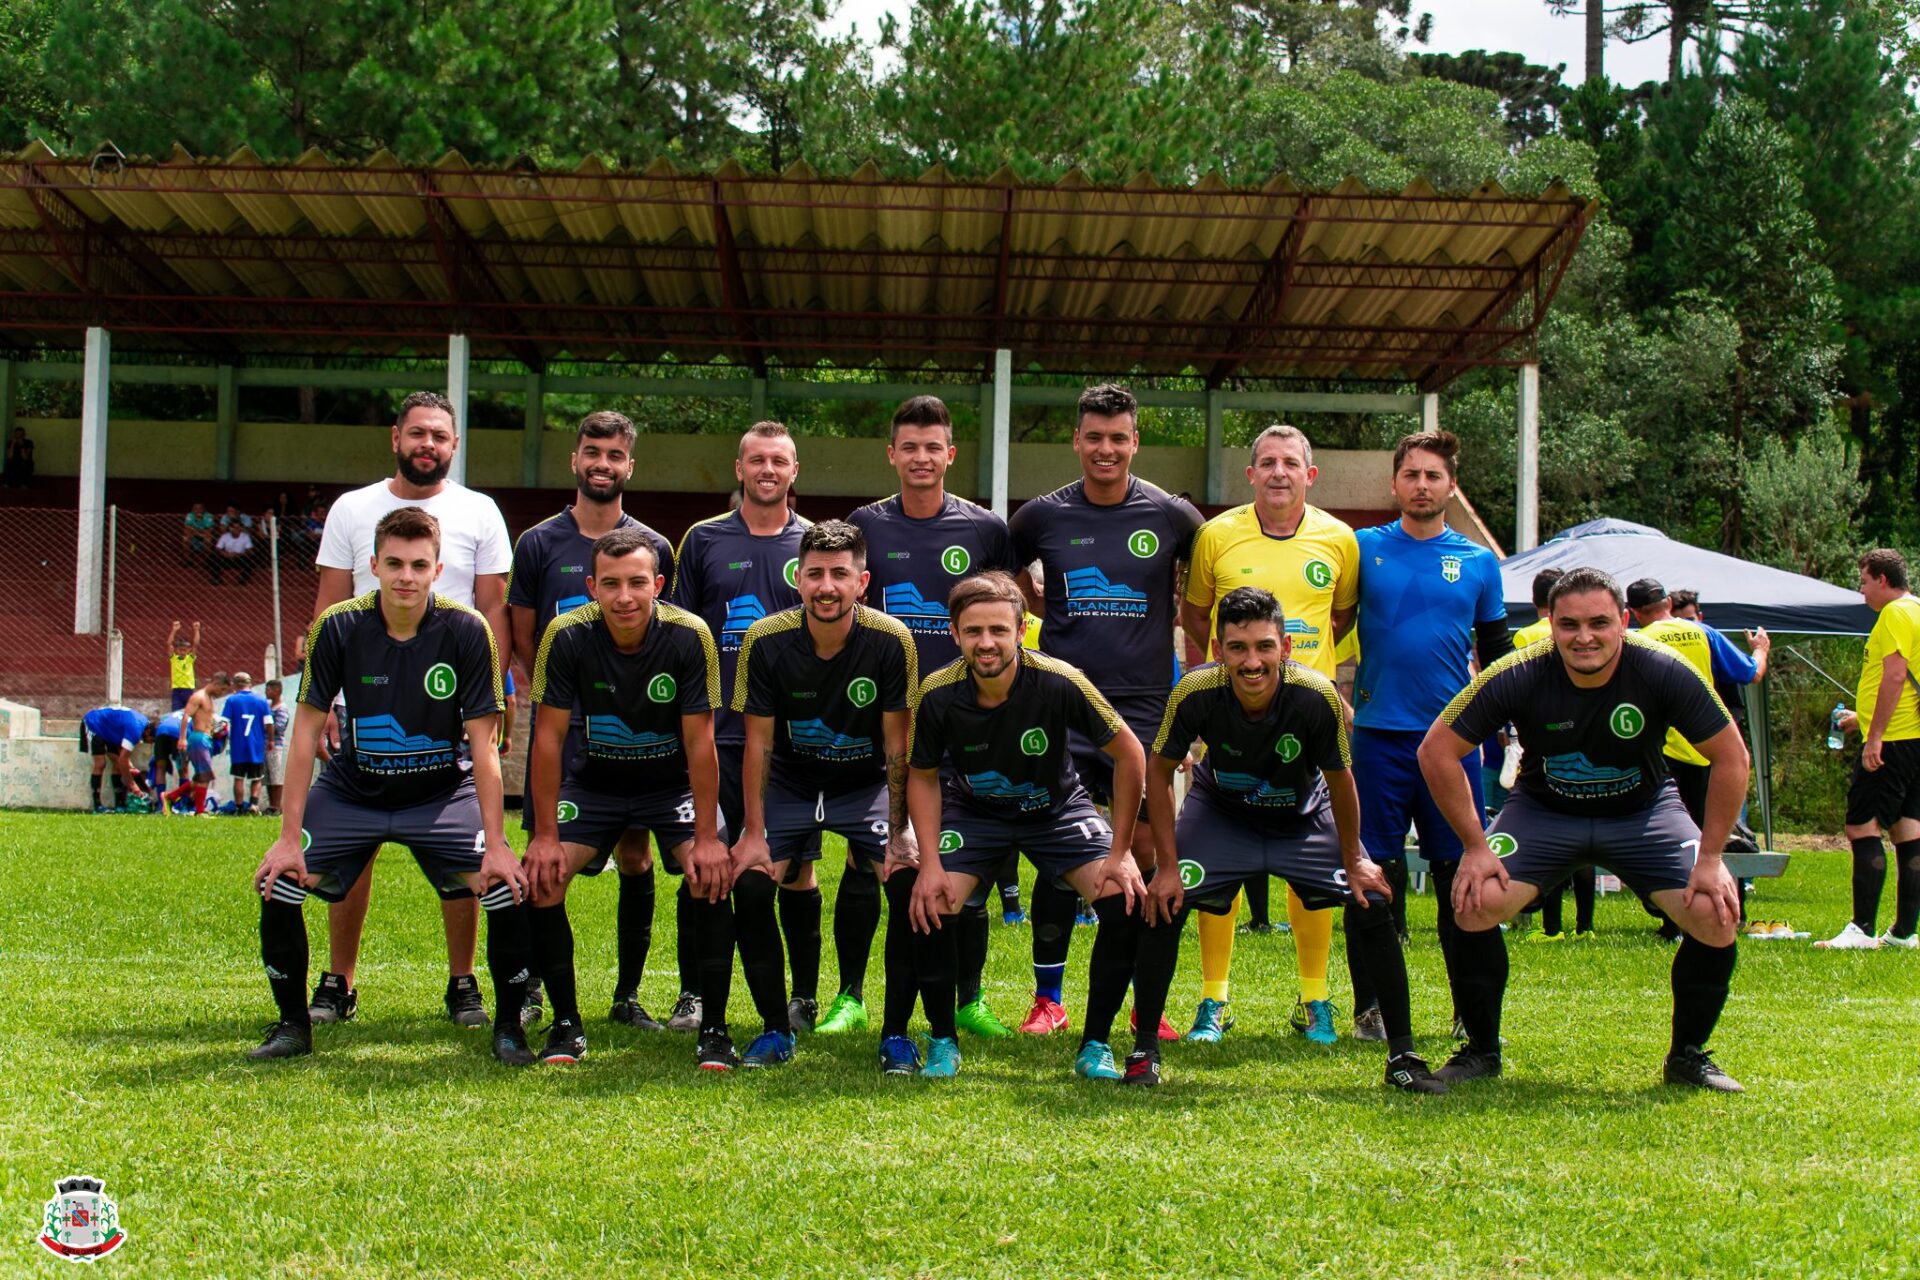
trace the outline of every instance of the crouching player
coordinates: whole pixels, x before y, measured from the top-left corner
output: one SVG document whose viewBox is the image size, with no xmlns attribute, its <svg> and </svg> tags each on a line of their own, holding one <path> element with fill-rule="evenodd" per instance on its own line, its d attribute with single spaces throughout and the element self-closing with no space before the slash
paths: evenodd
<svg viewBox="0 0 1920 1280">
<path fill-rule="evenodd" d="M 718 653 L 710 632 L 700 617 L 656 599 L 664 584 L 654 545 L 640 526 L 628 526 L 599 537 L 592 548 L 587 586 L 592 602 L 561 615 L 548 625 L 536 656 L 531 695 L 537 709 L 532 764 L 533 833 L 524 863 L 533 896 L 533 934 L 554 1020 L 542 1056 L 547 1062 L 578 1062 L 587 1051 L 576 989 L 573 936 L 565 905 L 567 886 L 577 874 L 598 875 L 627 831 L 651 832 L 667 870 L 685 875 L 691 889 L 704 1005 L 696 1053 L 700 1068 L 725 1071 L 738 1064 L 726 1023 L 734 931 L 726 894 L 730 877 L 718 801 L 719 771 L 711 715 L 720 695 Z M 569 724 L 578 719 L 584 731 L 579 750 L 562 765 Z"/>
<path fill-rule="evenodd" d="M 310 890 L 328 902 L 343 901 L 384 841 L 407 846 L 443 900 L 478 895 L 488 917 L 487 957 L 496 995 L 493 1055 L 516 1067 L 535 1061 L 518 1022 L 531 953 L 523 874 L 504 837 L 501 772 L 494 736 L 502 700 L 494 638 L 482 615 L 431 590 L 440 570 L 440 526 L 418 506 L 388 512 L 376 525 L 372 563 L 377 590 L 333 606 L 317 618 L 307 639 L 307 664 L 294 726 L 291 760 L 313 761 L 329 709 L 338 693 L 343 699 L 341 746 L 317 783 L 306 766 L 293 769 L 284 785 L 282 830 L 253 876 L 261 900 L 261 952 L 280 1018 L 249 1057 L 273 1060 L 312 1052 L 307 998 L 308 940 L 301 907 Z M 471 773 L 461 769 L 457 749 L 463 732 L 471 745 Z"/>
<path fill-rule="evenodd" d="M 1144 770 L 1142 749 L 1130 729 L 1084 675 L 1066 662 L 1021 648 L 1025 599 L 1011 576 L 996 570 L 963 580 L 949 595 L 950 625 L 962 657 L 925 679 L 914 720 L 907 802 L 922 861 L 910 903 L 917 977 L 931 1035 L 923 1077 L 953 1077 L 960 1061 L 955 1032 L 958 913 L 983 878 L 993 876 L 1011 850 L 1024 852 L 1041 877 L 1094 902 L 1099 916 L 1089 978 L 1087 1033 L 1073 1069 L 1086 1079 L 1120 1079 L 1105 1038 L 1092 1035 L 1095 1010 L 1105 1009 L 1108 1025 L 1123 1000 L 1133 967 L 1143 880 L 1130 852 Z M 1068 729 L 1075 730 L 1114 761 L 1112 824 L 1095 809 L 1069 758 Z M 945 762 L 954 772 L 944 792 L 938 770 Z M 1157 1031 L 1158 1018 L 1141 1017 L 1139 1025 Z"/>
<path fill-rule="evenodd" d="M 1447 1091 L 1413 1050 L 1408 980 L 1401 946 L 1388 905 L 1392 893 L 1380 867 L 1367 857 L 1361 844 L 1359 800 L 1352 776 L 1344 712 L 1331 680 L 1290 660 L 1291 644 L 1280 603 L 1266 590 L 1240 587 L 1225 594 L 1216 612 L 1218 663 L 1189 672 L 1175 687 L 1148 765 L 1146 800 L 1158 850 L 1155 874 L 1149 883 L 1135 979 L 1137 1028 L 1123 1078 L 1128 1084 L 1155 1085 L 1161 1079 L 1158 1046 L 1151 1029 L 1166 1001 L 1186 917 L 1195 908 L 1214 914 L 1231 912 L 1245 883 L 1279 876 L 1313 910 L 1344 904 L 1346 931 L 1375 981 L 1388 1041 L 1387 1083 L 1412 1093 L 1441 1094 Z M 1173 785 L 1176 770 L 1197 742 L 1207 750 L 1194 769 L 1192 787 L 1176 821 Z"/>
</svg>

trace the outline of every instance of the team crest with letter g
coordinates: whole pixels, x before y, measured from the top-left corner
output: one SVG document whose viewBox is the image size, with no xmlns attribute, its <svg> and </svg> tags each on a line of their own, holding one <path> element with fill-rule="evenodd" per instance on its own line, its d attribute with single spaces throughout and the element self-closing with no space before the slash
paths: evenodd
<svg viewBox="0 0 1920 1280">
<path fill-rule="evenodd" d="M 44 1204 L 44 1224 L 38 1240 L 50 1253 L 75 1263 L 93 1263 L 117 1250 L 126 1240 L 126 1233 L 119 1227 L 116 1203 L 103 1194 L 104 1182 L 84 1175 L 59 1179 L 56 1183 L 56 1196 Z"/>
</svg>

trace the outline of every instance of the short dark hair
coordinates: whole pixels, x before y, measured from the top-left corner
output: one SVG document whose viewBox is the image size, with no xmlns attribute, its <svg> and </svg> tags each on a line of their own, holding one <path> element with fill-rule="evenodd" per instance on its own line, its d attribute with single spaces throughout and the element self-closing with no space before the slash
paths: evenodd
<svg viewBox="0 0 1920 1280">
<path fill-rule="evenodd" d="M 1907 563 L 1899 551 L 1891 548 L 1877 548 L 1865 552 L 1859 559 L 1858 566 L 1862 572 L 1881 579 L 1890 587 L 1897 589 L 1906 589 L 1909 585 L 1909 579 Z"/>
<path fill-rule="evenodd" d="M 949 593 L 948 602 L 949 617 L 956 623 L 965 609 L 981 603 L 1007 603 L 1014 606 L 1017 620 L 1025 615 L 1025 598 L 1011 575 L 1001 570 L 991 570 L 960 580 Z"/>
<path fill-rule="evenodd" d="M 594 576 L 598 577 L 598 561 L 602 556 L 617 559 L 639 552 L 644 552 L 652 564 L 654 576 L 658 577 L 660 572 L 658 548 L 639 528 L 628 526 L 615 529 L 597 539 L 592 547 L 590 561 Z"/>
<path fill-rule="evenodd" d="M 1535 576 L 1532 585 L 1532 601 L 1536 610 L 1546 610 L 1550 608 L 1551 593 L 1554 586 L 1566 572 L 1563 568 L 1552 567 L 1540 570 Z"/>
<path fill-rule="evenodd" d="M 375 527 L 374 549 L 376 556 L 387 539 L 396 538 L 407 540 L 431 540 L 437 561 L 441 546 L 440 522 L 421 507 L 411 505 L 394 509 L 381 518 Z"/>
<path fill-rule="evenodd" d="M 1450 479 L 1457 478 L 1457 456 L 1459 449 L 1459 438 L 1446 430 L 1412 433 L 1402 437 L 1395 448 L 1393 466 L 1396 476 L 1408 453 L 1415 450 L 1431 452 L 1442 459 Z"/>
<path fill-rule="evenodd" d="M 844 552 L 851 553 L 856 571 L 864 571 L 867 560 L 867 546 L 864 534 L 859 527 L 845 520 L 829 519 L 809 526 L 802 534 L 798 544 L 798 558 L 803 564 L 809 554 L 834 554 Z"/>
<path fill-rule="evenodd" d="M 1690 589 L 1678 589 L 1670 592 L 1669 597 L 1673 610 L 1677 613 L 1685 609 L 1699 607 L 1699 595 L 1697 591 Z"/>
<path fill-rule="evenodd" d="M 280 679 L 276 678 L 267 680 L 263 686 L 264 691 L 270 693 L 283 691 L 283 683 Z"/>
<path fill-rule="evenodd" d="M 206 683 L 210 686 L 224 686 L 232 687 L 233 681 L 228 672 L 216 670 Z"/>
<path fill-rule="evenodd" d="M 1084 389 L 1077 400 L 1075 432 L 1089 414 L 1112 418 L 1124 415 L 1129 417 L 1136 433 L 1138 429 L 1138 401 L 1130 391 L 1118 384 L 1104 383 Z"/>
<path fill-rule="evenodd" d="M 398 426 L 404 423 L 409 413 L 415 409 L 428 408 L 443 411 L 453 418 L 456 430 L 460 424 L 452 402 L 445 395 L 432 391 L 417 391 L 410 394 L 403 399 L 396 413 L 394 425 Z"/>
<path fill-rule="evenodd" d="M 631 447 L 636 437 L 636 429 L 630 419 L 617 411 L 599 410 L 588 414 L 580 420 L 576 435 L 576 447 L 580 441 L 587 438 L 602 439 L 618 439 Z"/>
<path fill-rule="evenodd" d="M 1616 609 L 1625 609 L 1624 593 L 1615 579 L 1604 571 L 1594 567 L 1578 567 L 1566 571 L 1554 585 L 1549 594 L 1548 606 L 1550 611 L 1559 600 L 1570 595 L 1597 592 L 1605 592 L 1613 598 Z"/>
<path fill-rule="evenodd" d="M 1216 614 L 1216 636 L 1223 636 L 1228 625 L 1270 621 L 1285 635 L 1285 619 L 1283 606 L 1274 594 L 1264 589 L 1255 587 L 1238 587 L 1227 592 L 1220 600 Z"/>
<path fill-rule="evenodd" d="M 737 457 L 743 455 L 747 440 L 756 437 L 764 439 L 786 439 L 792 441 L 791 433 L 785 424 L 772 420 L 764 420 L 753 425 L 744 432 L 737 448 Z"/>
<path fill-rule="evenodd" d="M 952 441 L 952 424 L 949 410 L 940 398 L 930 395 L 922 395 L 909 398 L 897 407 L 891 420 L 890 439 L 897 438 L 898 429 L 904 426 L 936 426 L 945 428 L 948 443 Z"/>
</svg>

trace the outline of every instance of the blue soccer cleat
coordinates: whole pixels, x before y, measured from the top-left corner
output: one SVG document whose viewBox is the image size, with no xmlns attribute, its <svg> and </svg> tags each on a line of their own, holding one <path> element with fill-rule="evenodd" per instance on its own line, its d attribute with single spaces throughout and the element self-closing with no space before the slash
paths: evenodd
<svg viewBox="0 0 1920 1280">
<path fill-rule="evenodd" d="M 750 1069 L 781 1065 L 790 1062 L 794 1055 L 794 1037 L 790 1032 L 766 1031 L 755 1039 L 741 1058 L 741 1066 Z"/>
<path fill-rule="evenodd" d="M 1124 1074 L 1117 1068 L 1110 1046 L 1098 1041 L 1089 1041 L 1081 1046 L 1073 1067 L 1074 1074 L 1082 1079 L 1104 1081 L 1120 1081 Z"/>
<path fill-rule="evenodd" d="M 1335 1008 L 1329 1000 L 1310 1001 L 1298 1001 L 1290 1019 L 1292 1026 L 1313 1043 L 1323 1045 L 1333 1045 L 1339 1040 L 1334 1025 Z"/>
<path fill-rule="evenodd" d="M 1199 1004 L 1193 1025 L 1186 1038 L 1189 1042 L 1204 1043 L 1218 1043 L 1234 1024 L 1229 1002 L 1204 998 Z"/>
<path fill-rule="evenodd" d="M 884 1038 L 879 1044 L 879 1064 L 883 1075 L 904 1076 L 911 1075 L 920 1070 L 922 1063 L 920 1052 L 912 1039 L 901 1034 Z"/>
<path fill-rule="evenodd" d="M 957 1041 L 950 1037 L 929 1038 L 925 1064 L 919 1071 L 920 1078 L 928 1079 L 950 1079 L 956 1077 L 960 1068 L 961 1056 Z"/>
</svg>

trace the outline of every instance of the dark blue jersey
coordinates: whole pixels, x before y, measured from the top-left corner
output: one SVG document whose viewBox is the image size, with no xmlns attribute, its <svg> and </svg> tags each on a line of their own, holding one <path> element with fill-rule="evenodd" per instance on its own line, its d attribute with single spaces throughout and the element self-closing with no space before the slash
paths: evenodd
<svg viewBox="0 0 1920 1280">
<path fill-rule="evenodd" d="M 796 587 L 798 542 L 811 522 L 791 513 L 780 533 L 763 537 L 751 533 L 737 510 L 696 523 L 686 531 L 676 552 L 671 601 L 704 620 L 718 647 L 724 698 L 715 713 L 716 741 L 735 745 L 744 741 L 744 722 L 731 708 L 738 655 L 748 629 L 762 618 L 801 603 Z"/>
<path fill-rule="evenodd" d="M 585 579 L 592 573 L 591 552 L 596 539 L 582 534 L 570 507 L 524 531 L 515 544 L 507 592 L 507 605 L 528 608 L 534 612 L 536 640 L 556 617 L 590 602 Z M 638 527 L 652 544 L 659 559 L 659 575 L 671 582 L 674 562 L 672 547 L 663 536 L 623 512 L 617 528 Z"/>
<path fill-rule="evenodd" d="M 1009 523 L 1015 558 L 1022 567 L 1037 559 L 1044 569 L 1045 617 L 1040 638 L 1041 650 L 1077 667 L 1105 694 L 1155 693 L 1165 696 L 1174 673 L 1173 632 L 1177 620 L 1175 589 L 1178 565 L 1188 559 L 1195 534 L 1204 522 L 1194 505 L 1134 476 L 1121 503 L 1100 506 L 1087 500 L 1081 480 L 1022 504 Z"/>
<path fill-rule="evenodd" d="M 862 530 L 867 540 L 870 580 L 866 602 L 903 623 L 913 637 L 921 669 L 931 672 L 960 656 L 951 636 L 946 602 L 953 585 L 968 576 L 993 569 L 1016 570 L 1007 524 L 990 510 L 948 494 L 938 515 L 923 520 L 907 516 L 898 495 L 857 509 L 846 518 Z"/>
<path fill-rule="evenodd" d="M 1259 826 L 1284 827 L 1327 804 L 1323 771 L 1350 768 L 1345 713 L 1331 680 L 1308 668 L 1289 661 L 1281 666 L 1281 685 L 1258 720 L 1249 717 L 1233 691 L 1227 666 L 1212 663 L 1187 673 L 1175 687 L 1151 752 L 1171 761 L 1183 760 L 1196 741 L 1208 748 L 1193 770 L 1194 785 L 1219 803 L 1223 809 Z"/>
</svg>

